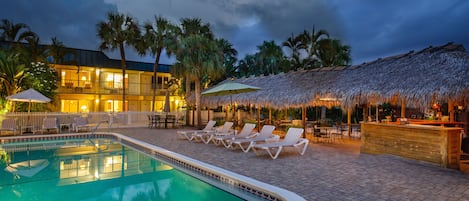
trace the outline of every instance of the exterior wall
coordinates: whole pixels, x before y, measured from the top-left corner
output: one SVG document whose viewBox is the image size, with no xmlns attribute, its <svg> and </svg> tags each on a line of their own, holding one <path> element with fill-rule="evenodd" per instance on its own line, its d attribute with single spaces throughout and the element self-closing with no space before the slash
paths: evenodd
<svg viewBox="0 0 469 201">
<path fill-rule="evenodd" d="M 132 70 L 126 70 L 127 76 L 122 82 L 122 70 L 102 67 L 81 66 L 79 67 L 71 65 L 54 65 L 61 77 L 61 81 L 57 91 L 58 96 L 56 108 L 60 112 L 119 112 L 123 111 L 124 104 L 122 103 L 123 81 L 127 87 L 126 90 L 126 104 L 129 111 L 150 111 L 151 109 L 153 92 L 152 87 L 152 78 L 153 72 L 149 72 Z M 156 92 L 155 111 L 162 111 L 164 104 L 166 88 L 163 81 L 170 79 L 171 74 L 167 73 L 158 73 L 159 78 L 156 84 L 157 90 Z M 178 105 L 182 105 L 182 99 L 178 96 L 170 95 L 171 105 L 171 111 L 178 111 L 175 101 L 179 103 Z"/>
</svg>

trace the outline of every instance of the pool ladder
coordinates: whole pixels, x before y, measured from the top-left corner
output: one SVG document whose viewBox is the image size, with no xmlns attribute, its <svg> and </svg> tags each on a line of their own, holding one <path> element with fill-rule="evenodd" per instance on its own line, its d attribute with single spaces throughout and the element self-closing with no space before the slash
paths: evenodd
<svg viewBox="0 0 469 201">
<path fill-rule="evenodd" d="M 93 128 L 91 133 L 89 134 L 88 139 L 93 145 L 98 145 L 92 140 L 92 139 L 95 133 L 99 127 L 102 123 L 109 123 L 109 122 L 105 120 L 103 121 L 98 122 L 98 123 L 95 128 Z M 96 149 L 99 151 L 103 151 L 98 147 L 96 146 Z M 111 124 L 109 124 L 109 129 L 111 126 Z"/>
<path fill-rule="evenodd" d="M 94 129 L 93 127 L 91 134 L 89 135 L 94 135 L 97 130 L 102 123 L 109 123 L 109 121 L 106 120 L 102 121 L 98 122 L 98 123 Z M 109 129 L 111 126 L 111 124 L 109 124 Z"/>
</svg>

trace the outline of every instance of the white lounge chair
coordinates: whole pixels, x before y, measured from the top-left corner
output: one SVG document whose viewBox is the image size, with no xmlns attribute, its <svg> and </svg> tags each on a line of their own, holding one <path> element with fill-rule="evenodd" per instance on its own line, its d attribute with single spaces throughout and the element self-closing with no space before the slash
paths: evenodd
<svg viewBox="0 0 469 201">
<path fill-rule="evenodd" d="M 74 118 L 73 129 L 76 131 L 74 132 L 79 132 L 80 130 L 91 131 L 91 129 L 92 125 L 88 124 L 88 120 L 83 117 L 76 117 Z"/>
<path fill-rule="evenodd" d="M 1 131 L 13 131 L 13 135 L 17 134 L 16 133 L 17 127 L 15 119 L 5 119 L 3 120 L 2 121 L 2 126 L 0 130 L 0 134 L 1 136 Z"/>
<path fill-rule="evenodd" d="M 301 138 L 302 132 L 303 134 L 304 129 L 300 128 L 293 128 L 293 127 L 288 129 L 287 133 L 285 136 L 284 140 L 278 142 L 259 144 L 254 145 L 252 148 L 256 154 L 257 155 L 259 155 L 259 150 L 264 150 L 268 152 L 272 159 L 276 159 L 284 147 L 290 147 L 299 148 L 298 150 L 301 155 L 304 155 L 305 152 L 309 143 L 308 139 Z M 302 148 L 300 147 L 303 146 Z"/>
<path fill-rule="evenodd" d="M 230 131 L 233 125 L 233 122 L 225 122 L 223 126 L 221 128 L 217 128 L 215 131 L 201 132 L 194 133 L 193 136 L 194 136 L 193 141 L 201 141 L 207 144 L 212 140 L 214 136 L 221 135 L 227 135 L 231 134 Z"/>
<path fill-rule="evenodd" d="M 230 147 L 230 143 L 227 143 L 231 140 L 238 139 L 244 139 L 248 138 L 253 137 L 259 133 L 253 133 L 253 129 L 257 126 L 254 124 L 246 123 L 243 127 L 240 133 L 236 135 L 227 135 L 215 136 L 213 139 L 214 144 L 219 145 L 220 143 L 224 145 L 226 148 Z"/>
<path fill-rule="evenodd" d="M 213 131 L 217 128 L 215 127 L 216 121 L 212 120 L 209 120 L 209 121 L 205 127 L 201 130 L 185 130 L 177 131 L 177 134 L 182 138 L 184 138 L 190 141 L 192 141 L 194 137 L 194 134 L 200 132 L 208 132 Z"/>
<path fill-rule="evenodd" d="M 236 139 L 228 141 L 229 147 L 235 149 L 238 145 L 242 150 L 244 152 L 249 152 L 249 151 L 256 143 L 261 142 L 265 142 L 269 140 L 270 139 L 274 140 L 278 140 L 279 139 L 279 135 L 274 135 L 273 132 L 275 130 L 275 126 L 271 125 L 264 125 L 258 135 L 252 138 L 238 139 Z"/>
<path fill-rule="evenodd" d="M 41 132 L 43 134 L 45 132 L 49 132 L 51 130 L 55 130 L 57 134 L 61 133 L 59 132 L 60 130 L 57 122 L 57 118 L 54 117 L 54 118 L 47 117 L 43 119 L 43 122 L 41 130 L 37 130 L 36 132 Z M 33 133 L 35 133 L 34 130 Z"/>
</svg>

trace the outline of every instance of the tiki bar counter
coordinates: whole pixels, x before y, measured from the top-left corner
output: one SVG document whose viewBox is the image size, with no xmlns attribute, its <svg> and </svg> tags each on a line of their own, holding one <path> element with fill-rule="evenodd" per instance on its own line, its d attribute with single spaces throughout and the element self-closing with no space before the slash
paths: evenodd
<svg viewBox="0 0 469 201">
<path fill-rule="evenodd" d="M 436 164 L 448 168 L 458 169 L 458 154 L 460 154 L 461 144 L 461 136 L 462 128 L 454 127 L 447 127 L 427 125 L 411 124 L 368 123 L 361 124 L 362 138 L 361 152 L 372 154 L 390 154 L 412 159 L 424 161 Z"/>
</svg>

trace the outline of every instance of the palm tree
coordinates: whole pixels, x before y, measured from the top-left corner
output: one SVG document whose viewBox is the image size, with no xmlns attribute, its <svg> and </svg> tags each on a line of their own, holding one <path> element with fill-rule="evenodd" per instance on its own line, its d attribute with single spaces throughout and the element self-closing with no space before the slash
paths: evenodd
<svg viewBox="0 0 469 201">
<path fill-rule="evenodd" d="M 329 34 L 326 30 L 322 30 L 322 29 L 316 32 L 315 28 L 313 26 L 313 29 L 311 33 L 305 30 L 304 31 L 300 36 L 305 48 L 308 58 L 307 56 L 309 66 L 314 67 L 320 67 L 319 52 L 320 46 L 319 44 L 321 40 L 329 38 Z"/>
<path fill-rule="evenodd" d="M 319 57 L 321 61 L 323 66 L 342 66 L 349 65 L 351 61 L 350 52 L 350 47 L 346 45 L 342 45 L 340 40 L 336 39 L 325 39 L 320 42 L 320 44 Z"/>
<path fill-rule="evenodd" d="M 53 44 L 49 45 L 47 55 L 53 59 L 53 63 L 58 64 L 63 64 L 65 61 L 65 57 L 70 54 L 73 54 L 75 57 L 75 52 L 70 49 L 69 49 L 63 45 L 64 44 L 55 37 L 54 37 L 51 39 L 52 43 Z M 76 63 L 69 60 L 66 61 L 69 63 Z"/>
<path fill-rule="evenodd" d="M 18 46 L 17 50 L 21 55 L 21 57 L 22 63 L 26 64 L 30 64 L 32 62 L 46 62 L 47 52 L 47 48 L 44 46 L 39 44 L 39 38 L 35 36 L 33 37 L 28 37 L 25 39 L 26 43 L 25 45 Z"/>
<path fill-rule="evenodd" d="M 282 43 L 282 46 L 285 47 L 289 48 L 292 52 L 291 57 L 291 61 L 295 61 L 296 64 L 295 58 L 297 60 L 299 60 L 300 56 L 300 50 L 305 49 L 306 45 L 301 41 L 301 35 L 297 36 L 294 36 L 293 33 L 292 34 L 287 40 Z"/>
<path fill-rule="evenodd" d="M 205 76 L 208 79 L 215 79 L 219 77 L 224 73 L 222 52 L 219 47 L 216 41 L 201 35 L 193 35 L 182 38 L 180 42 L 181 48 L 176 55 L 177 55 L 177 59 L 185 68 L 186 77 L 190 80 L 194 81 L 195 85 L 196 110 L 198 119 L 197 120 L 197 124 L 200 129 L 202 124 L 201 119 L 201 87 L 202 80 Z"/>
<path fill-rule="evenodd" d="M 99 47 L 100 50 L 114 50 L 119 49 L 121 58 L 122 78 L 123 82 L 122 84 L 123 92 L 122 96 L 123 106 L 123 111 L 127 111 L 126 102 L 125 104 L 126 96 L 126 82 L 125 84 L 126 69 L 125 45 L 136 46 L 136 40 L 141 38 L 139 29 L 138 24 L 132 17 L 125 15 L 117 13 L 108 13 L 106 22 L 102 22 L 98 23 L 98 35 L 102 41 Z"/>
<path fill-rule="evenodd" d="M 220 49 L 219 45 L 214 38 L 209 24 L 202 24 L 201 20 L 197 18 L 190 19 L 184 17 L 181 21 L 181 28 L 179 31 L 179 36 L 178 45 L 176 53 L 176 58 L 177 62 L 173 71 L 176 75 L 183 76 L 185 84 L 186 100 L 190 95 L 191 83 L 194 82 L 195 86 L 196 109 L 198 118 L 197 123 L 198 127 L 201 127 L 201 107 L 200 100 L 201 88 L 203 81 L 216 79 L 223 74 L 223 53 Z"/>
<path fill-rule="evenodd" d="M 290 62 L 293 68 L 293 69 L 302 68 L 304 67 L 303 64 L 301 57 L 301 52 L 299 51 L 306 49 L 306 44 L 302 42 L 302 37 L 301 35 L 295 36 L 294 37 L 293 32 L 291 36 L 287 38 L 287 40 L 282 43 L 282 46 L 285 47 L 289 48 L 292 52 L 291 56 L 290 57 Z"/>
<path fill-rule="evenodd" d="M 0 49 L 0 90 L 1 96 L 8 96 L 16 94 L 26 82 L 27 74 L 24 72 L 27 70 L 25 65 L 20 61 L 19 54 L 12 51 L 6 51 Z"/>
<path fill-rule="evenodd" d="M 278 46 L 273 40 L 271 41 L 264 41 L 262 45 L 258 46 L 257 47 L 259 51 L 259 58 L 261 63 L 261 67 L 264 67 L 266 64 L 268 67 L 268 69 L 264 69 L 263 73 L 266 74 L 273 74 L 278 72 L 277 65 L 278 61 L 279 63 L 282 58 L 283 60 L 283 51 L 282 51 L 280 46 Z"/>
<path fill-rule="evenodd" d="M 34 32 L 30 31 L 30 27 L 23 23 L 20 23 L 16 24 L 6 19 L 1 19 L 0 30 L 4 31 L 0 34 L 0 40 L 10 42 L 10 46 L 16 42 L 21 42 L 27 38 L 32 37 L 37 37 L 37 36 Z"/>
<path fill-rule="evenodd" d="M 171 55 L 175 48 L 173 44 L 176 44 L 176 27 L 167 20 L 167 19 L 160 16 L 154 16 L 154 23 L 149 22 L 144 24 L 145 31 L 144 38 L 142 46 L 140 52 L 143 53 L 149 50 L 151 54 L 155 56 L 155 61 L 153 69 L 153 83 L 152 87 L 153 91 L 153 98 L 152 111 L 155 111 L 156 87 L 157 73 L 159 61 L 163 50 L 165 50 L 168 57 Z"/>
<path fill-rule="evenodd" d="M 225 69 L 225 76 L 232 77 L 234 77 L 236 73 L 236 69 L 234 65 L 236 63 L 237 59 L 236 57 L 238 53 L 237 50 L 233 48 L 233 46 L 228 40 L 224 39 L 216 39 L 218 46 L 223 54 L 223 65 Z M 220 79 L 224 79 L 227 77 L 220 77 Z M 218 80 L 214 82 L 221 81 L 222 80 Z"/>
<path fill-rule="evenodd" d="M 187 103 L 187 99 L 191 94 L 191 86 L 192 80 L 190 72 L 190 67 L 187 62 L 183 62 L 183 57 L 188 56 L 180 53 L 184 51 L 184 46 L 182 42 L 184 39 L 196 35 L 200 35 L 212 39 L 213 35 L 210 30 L 210 25 L 202 23 L 201 19 L 197 18 L 183 18 L 179 21 L 181 21 L 181 27 L 177 31 L 178 41 L 176 49 L 176 56 L 177 60 L 175 64 L 172 69 L 173 73 L 181 78 L 185 84 L 185 98 Z M 186 116 L 189 116 L 189 110 L 186 110 Z M 186 124 L 189 124 L 189 118 L 186 118 Z M 195 54 L 191 52 L 190 54 Z"/>
</svg>

